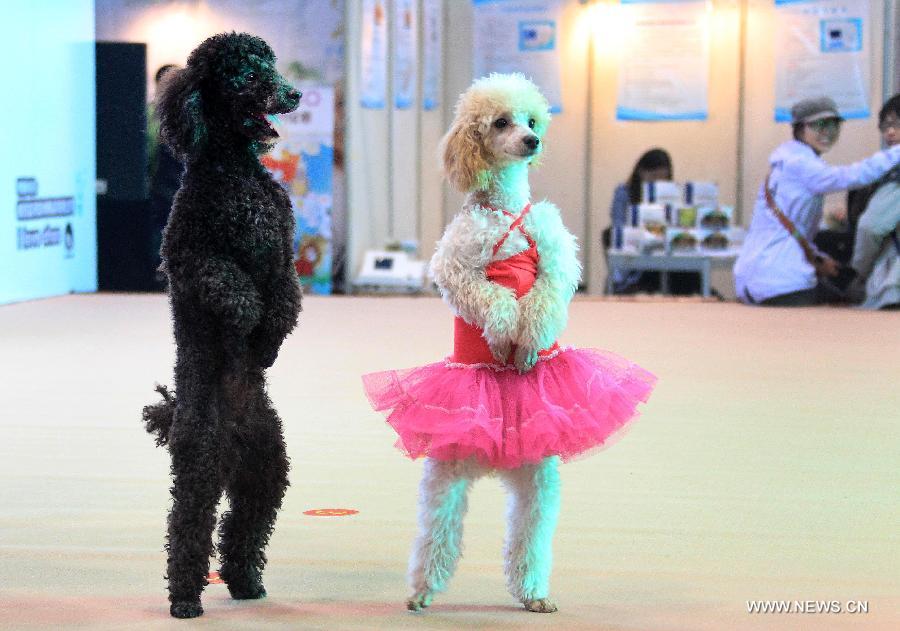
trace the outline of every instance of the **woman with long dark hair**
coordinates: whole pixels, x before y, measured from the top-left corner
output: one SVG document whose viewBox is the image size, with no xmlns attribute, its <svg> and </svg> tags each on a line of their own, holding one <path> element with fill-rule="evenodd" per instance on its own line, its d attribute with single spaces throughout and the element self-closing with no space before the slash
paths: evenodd
<svg viewBox="0 0 900 631">
<path fill-rule="evenodd" d="M 603 239 L 605 247 L 609 247 L 611 230 L 628 224 L 628 211 L 631 206 L 641 203 L 643 183 L 672 180 L 674 175 L 671 157 L 666 151 L 660 148 L 654 148 L 647 151 L 639 158 L 626 182 L 617 186 L 614 193 L 611 209 L 611 229 L 604 232 Z M 613 280 L 614 293 L 657 292 L 660 287 L 660 274 L 656 272 L 631 272 L 616 275 Z M 673 294 L 689 294 L 699 292 L 700 280 L 698 274 L 691 272 L 670 274 L 670 286 Z"/>
<path fill-rule="evenodd" d="M 627 182 L 617 186 L 614 193 L 611 211 L 612 228 L 627 225 L 628 207 L 641 203 L 642 187 L 643 183 L 648 182 L 673 179 L 673 168 L 670 155 L 664 150 L 659 148 L 654 148 L 644 153 L 636 163 Z"/>
</svg>

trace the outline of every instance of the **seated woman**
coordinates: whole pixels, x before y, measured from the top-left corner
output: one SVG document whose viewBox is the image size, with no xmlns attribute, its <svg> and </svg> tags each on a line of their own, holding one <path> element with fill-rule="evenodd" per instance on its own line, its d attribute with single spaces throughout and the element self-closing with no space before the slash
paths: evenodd
<svg viewBox="0 0 900 631">
<path fill-rule="evenodd" d="M 840 267 L 836 261 L 816 249 L 813 244 L 822 216 L 824 194 L 864 186 L 879 179 L 900 162 L 900 145 L 876 153 L 865 160 L 846 166 L 830 166 L 820 157 L 837 142 L 842 120 L 834 101 L 827 96 L 798 102 L 792 109 L 793 138 L 777 148 L 769 157 L 770 171 L 758 194 L 751 223 L 734 269 L 737 298 L 746 303 L 774 306 L 808 306 L 829 301 L 828 281 L 840 275 Z"/>
<path fill-rule="evenodd" d="M 875 309 L 900 308 L 900 167 L 896 167 L 876 182 L 863 212 L 858 221 L 851 265 L 858 275 L 850 291 L 863 300 L 861 307 Z M 900 93 L 887 101 L 879 113 L 879 128 L 885 145 L 892 147 L 900 145 Z"/>
<path fill-rule="evenodd" d="M 612 229 L 628 225 L 629 207 L 641 203 L 643 183 L 673 179 L 673 170 L 671 158 L 664 149 L 654 148 L 644 153 L 636 163 L 627 182 L 617 186 L 614 192 L 611 210 L 611 228 L 607 228 L 602 235 L 602 245 L 606 250 L 610 247 Z M 613 294 L 623 294 L 659 291 L 661 285 L 659 272 L 637 272 L 622 273 L 613 272 Z M 698 273 L 688 272 L 670 273 L 670 287 L 673 294 L 687 294 L 700 293 L 700 279 Z"/>
</svg>

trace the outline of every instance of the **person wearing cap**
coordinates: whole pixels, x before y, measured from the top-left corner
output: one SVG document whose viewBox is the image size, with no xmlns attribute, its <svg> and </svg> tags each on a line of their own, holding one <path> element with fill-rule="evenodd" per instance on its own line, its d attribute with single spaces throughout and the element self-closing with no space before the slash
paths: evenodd
<svg viewBox="0 0 900 631">
<path fill-rule="evenodd" d="M 838 138 L 843 120 L 834 101 L 829 96 L 799 101 L 791 110 L 793 138 L 776 148 L 769 158 L 770 171 L 757 196 L 752 220 L 734 270 L 737 297 L 744 303 L 772 306 L 808 306 L 828 302 L 830 281 L 842 272 L 838 263 L 814 247 L 813 242 L 822 218 L 824 194 L 864 186 L 878 180 L 900 162 L 900 145 L 880 151 L 861 161 L 845 166 L 831 166 L 820 157 L 833 147 Z"/>
</svg>

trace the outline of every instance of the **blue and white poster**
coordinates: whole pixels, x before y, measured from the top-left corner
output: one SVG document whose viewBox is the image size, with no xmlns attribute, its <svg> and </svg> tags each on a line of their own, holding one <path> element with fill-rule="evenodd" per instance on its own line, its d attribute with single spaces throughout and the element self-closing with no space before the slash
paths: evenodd
<svg viewBox="0 0 900 631">
<path fill-rule="evenodd" d="M 422 71 L 423 109 L 428 112 L 438 108 L 440 99 L 443 31 L 442 0 L 423 0 L 422 11 L 422 31 L 423 35 L 422 50 Z"/>
<path fill-rule="evenodd" d="M 870 72 L 871 58 L 869 16 L 870 8 L 868 0 L 776 0 L 776 29 L 774 41 L 776 65 L 776 97 L 775 120 L 779 122 L 789 122 L 791 105 L 801 100 L 826 95 L 834 99 L 843 117 L 848 119 L 869 117 Z"/>
<path fill-rule="evenodd" d="M 706 120 L 708 115 L 709 51 L 708 15 L 706 2 L 693 0 L 622 0 L 623 31 L 628 35 L 624 37 L 619 66 L 617 113 L 617 120 L 648 121 L 669 121 Z"/>
<path fill-rule="evenodd" d="M 393 85 L 395 105 L 396 109 L 409 109 L 415 100 L 417 85 L 417 76 L 416 72 L 417 60 L 418 3 L 414 0 L 394 0 L 394 30 Z"/>
<path fill-rule="evenodd" d="M 363 0 L 362 4 L 361 81 L 361 106 L 365 108 L 380 109 L 385 107 L 388 57 L 388 37 L 387 24 L 388 20 L 386 0 Z"/>
<path fill-rule="evenodd" d="M 554 113 L 562 112 L 559 48 L 559 31 L 562 8 L 562 0 L 472 0 L 474 11 L 474 78 L 479 78 L 494 72 L 506 73 L 519 71 L 533 80 L 548 100 Z"/>
<path fill-rule="evenodd" d="M 4 14 L 0 34 L 7 57 L 3 81 L 10 89 L 5 93 L 3 149 L 0 156 L 0 304 L 76 292 L 89 292 L 97 290 L 95 105 L 94 0 L 48 3 L 14 0 L 3 5 Z"/>
</svg>

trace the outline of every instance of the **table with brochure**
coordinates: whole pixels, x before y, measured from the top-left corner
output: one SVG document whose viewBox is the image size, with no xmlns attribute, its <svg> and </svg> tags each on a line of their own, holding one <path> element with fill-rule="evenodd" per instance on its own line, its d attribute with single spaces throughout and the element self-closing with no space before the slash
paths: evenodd
<svg viewBox="0 0 900 631">
<path fill-rule="evenodd" d="M 623 272 L 636 271 L 646 271 L 659 272 L 661 292 L 665 294 L 669 293 L 669 287 L 668 276 L 670 272 L 698 272 L 701 277 L 701 294 L 705 297 L 711 296 L 711 285 L 710 280 L 712 268 L 716 266 L 732 266 L 737 256 L 736 252 L 713 254 L 647 254 L 612 250 L 607 253 L 608 271 L 606 294 L 613 294 L 613 269 Z"/>
<path fill-rule="evenodd" d="M 630 206 L 626 225 L 613 227 L 611 247 L 607 253 L 608 273 L 606 292 L 613 293 L 615 274 L 636 271 L 660 272 L 661 278 L 661 292 L 669 293 L 668 276 L 670 272 L 696 272 L 700 274 L 702 295 L 707 297 L 711 295 L 710 279 L 712 267 L 731 266 L 736 258 L 743 240 L 744 230 L 733 225 L 733 207 L 719 204 L 717 184 L 709 182 L 688 182 L 684 184 L 665 181 L 645 182 L 642 191 L 642 203 Z"/>
</svg>

